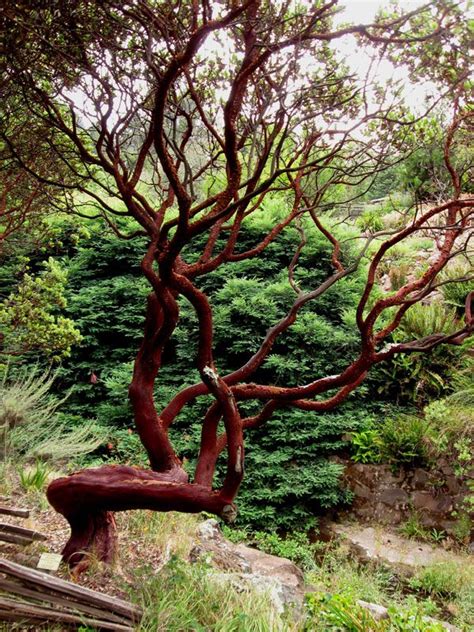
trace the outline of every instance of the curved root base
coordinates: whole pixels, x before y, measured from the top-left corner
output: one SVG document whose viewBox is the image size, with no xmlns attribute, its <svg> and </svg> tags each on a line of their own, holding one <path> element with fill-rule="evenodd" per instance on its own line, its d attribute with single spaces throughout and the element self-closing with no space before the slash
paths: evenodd
<svg viewBox="0 0 474 632">
<path fill-rule="evenodd" d="M 117 543 L 115 519 L 112 512 L 102 511 L 103 512 L 87 513 L 68 518 L 71 529 L 71 535 L 63 551 L 63 556 L 66 562 L 72 567 L 76 567 L 80 564 L 83 571 L 88 566 L 92 558 L 110 564 L 114 558 Z"/>
<path fill-rule="evenodd" d="M 226 518 L 235 511 L 232 501 L 204 486 L 188 483 L 186 474 L 182 469 L 178 468 L 161 473 L 125 466 L 103 466 L 105 467 L 87 469 L 54 481 L 48 487 L 47 496 L 51 505 L 68 520 L 71 528 L 71 536 L 63 551 L 64 558 L 71 567 L 87 568 L 88 560 L 93 558 L 108 563 L 112 561 L 116 547 L 115 521 L 112 512 L 134 509 L 149 509 L 159 511 L 179 511 L 187 513 L 209 512 Z"/>
</svg>

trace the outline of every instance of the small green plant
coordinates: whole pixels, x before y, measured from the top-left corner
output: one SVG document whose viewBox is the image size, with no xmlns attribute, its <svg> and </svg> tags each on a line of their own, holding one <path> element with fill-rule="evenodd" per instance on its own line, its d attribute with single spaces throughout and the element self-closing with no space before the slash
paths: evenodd
<svg viewBox="0 0 474 632">
<path fill-rule="evenodd" d="M 360 431 L 352 434 L 351 442 L 353 453 L 352 458 L 355 462 L 366 463 L 378 463 L 382 460 L 381 447 L 381 439 L 379 430 L 374 428 Z"/>
<path fill-rule="evenodd" d="M 391 283 L 391 289 L 395 291 L 401 288 L 407 281 L 409 274 L 413 271 L 413 267 L 408 263 L 400 261 L 397 265 L 389 269 L 389 276 Z"/>
<path fill-rule="evenodd" d="M 20 483 L 24 490 L 28 492 L 31 491 L 42 491 L 47 483 L 50 472 L 48 465 L 38 459 L 34 466 L 27 466 L 22 469 L 19 469 L 18 472 Z"/>
<path fill-rule="evenodd" d="M 453 598 L 457 596 L 469 585 L 471 589 L 474 589 L 474 576 L 468 565 L 462 566 L 458 563 L 452 562 L 444 562 L 428 566 L 420 570 L 408 581 L 411 588 L 422 591 L 434 597 L 441 598 Z"/>
<path fill-rule="evenodd" d="M 474 287 L 472 276 L 472 265 L 469 260 L 459 261 L 454 261 L 440 274 L 440 280 L 445 283 L 441 287 L 441 291 L 447 304 L 455 307 L 460 314 L 464 309 L 466 296 Z"/>
<path fill-rule="evenodd" d="M 356 223 L 360 228 L 362 230 L 373 232 L 381 230 L 384 226 L 383 219 L 383 212 L 381 208 L 373 205 L 372 206 L 366 207 L 357 219 Z"/>
<path fill-rule="evenodd" d="M 472 466 L 473 460 L 473 450 L 474 446 L 471 437 L 465 436 L 460 438 L 454 442 L 454 448 L 457 453 L 457 457 L 454 469 L 455 474 L 460 477 L 468 474 Z"/>
<path fill-rule="evenodd" d="M 424 604 L 414 603 L 405 606 L 391 605 L 388 609 L 387 618 L 376 621 L 369 611 L 361 606 L 354 598 L 347 595 L 339 594 L 332 595 L 328 594 L 314 593 L 307 596 L 307 606 L 312 618 L 311 623 L 307 630 L 322 630 L 329 632 L 443 632 L 445 628 L 439 623 L 426 619 Z"/>
<path fill-rule="evenodd" d="M 441 529 L 439 530 L 433 527 L 429 533 L 429 537 L 433 542 L 437 543 L 441 542 L 445 539 L 446 539 L 447 535 L 445 531 Z"/>
<path fill-rule="evenodd" d="M 258 531 L 252 534 L 251 542 L 261 550 L 270 554 L 289 559 L 306 571 L 311 570 L 315 568 L 315 555 L 319 547 L 311 542 L 306 534 L 301 532 L 295 532 L 285 538 L 283 538 L 274 532 L 268 532 Z"/>
<path fill-rule="evenodd" d="M 429 462 L 430 458 L 429 441 L 430 431 L 429 424 L 421 417 L 414 415 L 401 415 L 394 418 L 388 418 L 383 424 L 380 429 L 380 433 L 381 455 L 383 460 L 398 465 L 408 465 L 425 464 Z"/>
<path fill-rule="evenodd" d="M 426 305 L 421 303 L 417 303 L 408 310 L 403 317 L 400 331 L 411 338 L 421 338 L 428 335 L 434 331 L 449 334 L 456 330 L 457 324 L 455 309 L 447 307 L 442 301 L 434 301 Z"/>
<path fill-rule="evenodd" d="M 406 537 L 413 539 L 425 540 L 426 541 L 430 539 L 430 532 L 422 525 L 421 520 L 419 515 L 415 510 L 409 516 L 405 522 L 400 525 L 399 529 L 400 533 Z"/>
<path fill-rule="evenodd" d="M 403 609 L 393 606 L 388 609 L 389 617 L 389 626 L 386 632 L 445 632 L 445 628 L 440 622 L 431 621 L 426 619 L 422 609 L 416 605 L 414 607 Z"/>
<path fill-rule="evenodd" d="M 468 512 L 463 510 L 459 511 L 453 512 L 453 515 L 456 519 L 455 525 L 453 529 L 453 534 L 457 541 L 462 544 L 468 544 L 472 530 L 472 520 Z"/>
<path fill-rule="evenodd" d="M 314 593 L 307 596 L 307 607 L 312 616 L 317 629 L 332 631 L 344 630 L 346 632 L 383 632 L 387 630 L 386 622 L 377 622 L 368 611 L 360 606 L 351 598 L 345 595 L 335 594 L 337 595 Z"/>
</svg>

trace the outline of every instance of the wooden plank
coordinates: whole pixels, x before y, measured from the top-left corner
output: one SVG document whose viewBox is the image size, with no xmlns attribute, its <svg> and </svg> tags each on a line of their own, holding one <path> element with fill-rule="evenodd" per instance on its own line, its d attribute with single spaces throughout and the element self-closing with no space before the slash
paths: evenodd
<svg viewBox="0 0 474 632">
<path fill-rule="evenodd" d="M 33 541 L 31 538 L 11 533 L 0 532 L 0 541 L 17 544 L 22 545 L 30 545 Z"/>
<path fill-rule="evenodd" d="M 7 523 L 0 522 L 0 532 L 6 532 L 13 533 L 25 536 L 29 536 L 33 540 L 47 540 L 48 536 L 38 531 L 15 525 L 11 525 Z"/>
<path fill-rule="evenodd" d="M 132 620 L 139 620 L 142 615 L 142 611 L 139 607 L 118 598 L 103 594 L 90 589 L 35 570 L 20 565 L 0 557 L 0 571 L 10 576 L 16 577 L 26 583 L 44 587 L 54 592 L 68 595 L 78 601 L 105 608 Z"/>
<path fill-rule="evenodd" d="M 24 518 L 28 518 L 30 514 L 29 510 L 28 509 L 18 508 L 14 508 L 2 506 L 0 506 L 0 514 L 6 515 L 10 515 Z"/>
<path fill-rule="evenodd" d="M 14 595 L 18 595 L 24 597 L 37 601 L 64 607 L 70 610 L 80 612 L 94 616 L 95 618 L 107 620 L 125 625 L 129 624 L 129 620 L 109 612 L 106 612 L 97 608 L 71 600 L 65 597 L 49 594 L 43 591 L 41 592 L 28 588 L 14 581 L 10 581 L 0 578 L 0 590 Z"/>
<path fill-rule="evenodd" d="M 95 628 L 120 632 L 133 632 L 133 628 L 129 626 L 102 620 L 93 619 L 73 614 L 20 602 L 13 600 L 0 597 L 0 616 L 5 613 L 9 620 L 14 620 L 21 621 L 28 620 L 55 621 L 69 623 L 78 623 L 84 625 L 88 625 Z"/>
</svg>

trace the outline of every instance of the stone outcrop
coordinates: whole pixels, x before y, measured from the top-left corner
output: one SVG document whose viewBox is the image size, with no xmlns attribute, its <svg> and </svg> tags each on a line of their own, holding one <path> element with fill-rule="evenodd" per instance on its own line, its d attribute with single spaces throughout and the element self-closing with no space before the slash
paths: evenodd
<svg viewBox="0 0 474 632">
<path fill-rule="evenodd" d="M 223 537 L 216 520 L 209 519 L 199 525 L 197 532 L 197 542 L 190 552 L 190 561 L 207 560 L 216 570 L 213 577 L 219 581 L 230 582 L 236 590 L 242 592 L 252 589 L 268 595 L 278 613 L 282 613 L 287 608 L 293 608 L 296 614 L 302 613 L 305 590 L 303 573 L 294 563 L 287 559 L 267 554 L 242 544 L 237 545 L 230 542 Z"/>
<path fill-rule="evenodd" d="M 448 534 L 456 533 L 457 524 L 456 513 L 463 512 L 463 504 L 469 493 L 467 477 L 458 477 L 448 463 L 440 462 L 435 472 L 419 468 L 408 470 L 401 468 L 394 472 L 390 466 L 355 463 L 348 461 L 342 461 L 345 465 L 344 481 L 346 486 L 354 493 L 354 499 L 349 512 L 360 520 L 394 526 L 406 521 L 414 511 L 417 514 L 420 524 L 427 529 L 435 529 L 444 531 Z"/>
<path fill-rule="evenodd" d="M 366 527 L 355 524 L 339 524 L 331 523 L 331 528 L 334 533 L 345 538 L 355 555 L 363 562 L 376 562 L 384 564 L 403 574 L 412 574 L 417 568 L 445 562 L 455 562 L 461 565 L 466 564 L 468 558 L 429 544 L 408 540 L 382 528 Z"/>
</svg>

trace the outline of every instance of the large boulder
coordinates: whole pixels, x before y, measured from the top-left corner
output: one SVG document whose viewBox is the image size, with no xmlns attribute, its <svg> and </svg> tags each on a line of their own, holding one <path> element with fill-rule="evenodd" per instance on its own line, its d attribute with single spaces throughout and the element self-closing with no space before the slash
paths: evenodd
<svg viewBox="0 0 474 632">
<path fill-rule="evenodd" d="M 235 589 L 240 592 L 251 590 L 266 594 L 271 600 L 276 611 L 281 614 L 287 608 L 294 609 L 296 613 L 302 613 L 305 590 L 303 573 L 294 563 L 287 559 L 267 554 L 242 544 L 234 544 L 224 538 L 216 520 L 209 519 L 199 525 L 197 531 L 197 541 L 190 553 L 190 562 L 205 560 L 215 568 L 214 578 L 218 581 L 230 582 Z"/>
</svg>

